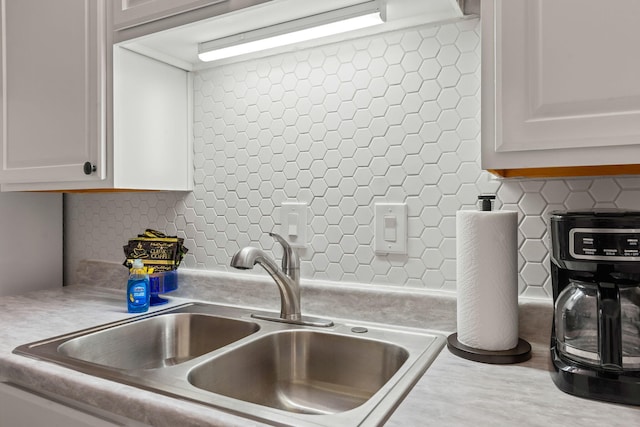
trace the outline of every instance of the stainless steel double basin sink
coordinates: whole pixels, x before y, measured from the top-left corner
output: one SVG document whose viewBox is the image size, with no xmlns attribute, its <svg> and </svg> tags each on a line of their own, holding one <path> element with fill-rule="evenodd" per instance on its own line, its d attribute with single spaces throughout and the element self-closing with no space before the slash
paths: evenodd
<svg viewBox="0 0 640 427">
<path fill-rule="evenodd" d="M 444 346 L 444 337 L 419 330 L 360 323 L 337 323 L 328 328 L 308 327 L 254 319 L 250 310 L 213 304 L 187 303 L 176 307 L 21 346 L 15 349 L 16 353 L 56 363 L 85 373 L 175 397 L 213 406 L 250 418 L 280 425 L 309 426 L 370 426 L 382 424 L 425 371 Z"/>
</svg>

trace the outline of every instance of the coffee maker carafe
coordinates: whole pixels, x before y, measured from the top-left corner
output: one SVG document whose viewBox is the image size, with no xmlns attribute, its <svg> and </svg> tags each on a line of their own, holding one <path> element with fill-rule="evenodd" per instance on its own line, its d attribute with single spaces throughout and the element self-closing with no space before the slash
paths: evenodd
<svg viewBox="0 0 640 427">
<path fill-rule="evenodd" d="M 584 397 L 640 406 L 640 212 L 616 210 L 592 210 L 588 211 L 553 211 L 550 218 L 551 243 L 552 247 L 551 264 L 554 310 L 551 343 L 551 358 L 555 369 L 552 375 L 555 384 L 563 391 Z"/>
</svg>

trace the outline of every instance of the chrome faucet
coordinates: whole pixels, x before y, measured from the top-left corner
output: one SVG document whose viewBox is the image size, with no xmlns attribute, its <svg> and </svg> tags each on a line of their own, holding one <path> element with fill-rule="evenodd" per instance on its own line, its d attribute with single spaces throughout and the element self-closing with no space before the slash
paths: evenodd
<svg viewBox="0 0 640 427">
<path fill-rule="evenodd" d="M 237 252 L 233 257 L 231 261 L 231 266 L 240 269 L 252 269 L 256 263 L 263 267 L 275 281 L 278 287 L 281 298 L 281 309 L 280 318 L 287 320 L 292 320 L 297 321 L 301 319 L 300 307 L 299 272 L 299 260 L 296 253 L 286 240 L 277 234 L 273 233 L 268 234 L 273 237 L 282 245 L 284 252 L 282 259 L 282 270 L 279 269 L 275 261 L 268 256 L 263 250 L 253 247 L 246 247 Z"/>
<path fill-rule="evenodd" d="M 283 247 L 282 270 L 278 267 L 277 263 L 262 250 L 254 247 L 245 247 L 233 255 L 230 265 L 236 269 L 251 269 L 257 264 L 263 267 L 276 283 L 281 297 L 281 309 L 279 318 L 257 314 L 253 314 L 252 317 L 270 320 L 274 320 L 282 322 L 316 326 L 332 326 L 334 322 L 324 319 L 312 318 L 301 315 L 300 294 L 300 266 L 299 259 L 295 251 L 283 237 L 270 231 L 269 235 L 275 238 L 278 243 Z"/>
</svg>

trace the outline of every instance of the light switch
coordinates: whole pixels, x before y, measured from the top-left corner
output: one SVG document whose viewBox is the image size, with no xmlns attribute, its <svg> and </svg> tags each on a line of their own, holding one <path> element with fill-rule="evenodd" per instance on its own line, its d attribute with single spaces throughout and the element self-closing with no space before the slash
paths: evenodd
<svg viewBox="0 0 640 427">
<path fill-rule="evenodd" d="M 405 203 L 375 203 L 375 252 L 378 254 L 407 254 L 407 207 Z"/>
<path fill-rule="evenodd" d="M 384 215 L 384 240 L 387 242 L 396 242 L 397 238 L 397 220 L 395 216 L 391 215 Z"/>
<path fill-rule="evenodd" d="M 298 236 L 298 220 L 299 218 L 297 213 L 293 212 L 289 212 L 288 217 L 288 230 L 287 234 L 290 238 L 294 238 Z"/>
<path fill-rule="evenodd" d="M 281 206 L 280 222 L 281 226 L 280 230 L 281 234 L 289 243 L 292 247 L 299 248 L 307 248 L 307 204 L 298 202 L 284 202 Z"/>
</svg>

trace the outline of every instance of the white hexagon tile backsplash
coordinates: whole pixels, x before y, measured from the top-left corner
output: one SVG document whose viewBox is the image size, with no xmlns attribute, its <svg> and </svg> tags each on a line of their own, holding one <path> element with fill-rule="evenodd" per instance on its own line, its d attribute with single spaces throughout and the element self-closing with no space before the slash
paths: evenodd
<svg viewBox="0 0 640 427">
<path fill-rule="evenodd" d="M 192 194 L 168 193 L 74 194 L 65 196 L 65 236 L 68 278 L 80 259 L 122 260 L 122 246 L 128 238 L 149 227 L 185 237 L 190 251 L 183 264 L 188 268 L 227 271 L 231 255 L 245 245 L 255 245 L 270 251 L 275 245 L 266 232 L 279 229 L 280 205 L 286 201 L 300 201 L 309 204 L 309 247 L 301 252 L 302 278 L 424 288 L 455 291 L 455 211 L 474 207 L 478 193 L 497 193 L 498 207 L 519 211 L 520 294 L 550 299 L 549 258 L 546 220 L 551 210 L 602 207 L 640 208 L 640 177 L 552 180 L 495 180 L 479 168 L 480 108 L 480 47 L 479 20 L 474 19 L 438 26 L 426 26 L 211 68 L 195 74 L 194 114 L 195 188 Z M 374 204 L 380 202 L 406 202 L 408 207 L 408 256 L 373 254 Z"/>
</svg>

